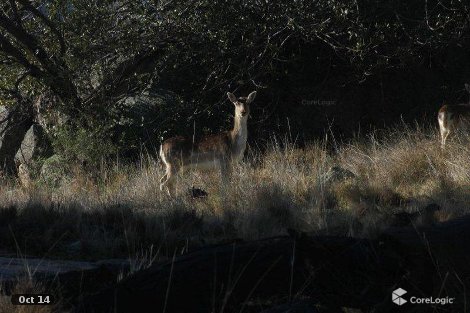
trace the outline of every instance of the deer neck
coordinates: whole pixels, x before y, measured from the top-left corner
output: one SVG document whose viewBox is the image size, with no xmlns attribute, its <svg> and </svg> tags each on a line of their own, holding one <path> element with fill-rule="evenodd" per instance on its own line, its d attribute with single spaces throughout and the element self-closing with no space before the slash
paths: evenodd
<svg viewBox="0 0 470 313">
<path fill-rule="evenodd" d="M 247 117 L 243 117 L 236 115 L 234 119 L 234 126 L 231 132 L 232 143 L 233 145 L 232 152 L 234 157 L 237 158 L 242 157 L 246 147 L 247 137 Z"/>
</svg>

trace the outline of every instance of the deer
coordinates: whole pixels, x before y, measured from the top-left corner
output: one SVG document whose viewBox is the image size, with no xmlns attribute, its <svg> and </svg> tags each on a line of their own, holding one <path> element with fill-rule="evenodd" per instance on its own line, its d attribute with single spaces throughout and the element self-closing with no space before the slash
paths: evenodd
<svg viewBox="0 0 470 313">
<path fill-rule="evenodd" d="M 455 133 L 457 129 L 470 124 L 470 103 L 459 103 L 461 104 L 448 105 L 446 104 L 441 107 L 438 112 L 438 121 L 441 139 L 441 148 L 444 149 L 448 137 L 450 133 Z M 465 84 L 466 91 L 470 94 L 470 84 Z"/>
<path fill-rule="evenodd" d="M 165 168 L 165 172 L 160 181 L 160 190 L 163 191 L 165 187 L 168 194 L 171 197 L 171 190 L 175 190 L 174 183 L 178 172 L 184 168 L 192 168 L 197 167 L 203 169 L 211 169 L 215 168 L 220 170 L 222 181 L 226 184 L 231 174 L 232 165 L 240 160 L 243 156 L 246 149 L 248 132 L 247 129 L 247 122 L 250 112 L 250 107 L 256 96 L 256 91 L 252 91 L 247 97 L 241 97 L 237 98 L 233 93 L 227 92 L 228 99 L 233 103 L 235 110 L 233 127 L 232 130 L 204 136 L 196 140 L 192 138 L 182 136 L 178 136 L 167 139 L 161 144 L 159 154 Z"/>
</svg>

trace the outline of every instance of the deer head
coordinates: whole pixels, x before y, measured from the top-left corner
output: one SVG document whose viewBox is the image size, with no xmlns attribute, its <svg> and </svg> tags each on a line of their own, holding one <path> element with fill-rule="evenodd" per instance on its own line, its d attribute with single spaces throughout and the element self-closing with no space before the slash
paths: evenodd
<svg viewBox="0 0 470 313">
<path fill-rule="evenodd" d="M 249 116 L 250 110 L 250 105 L 254 100 L 256 96 L 256 91 L 252 91 L 248 96 L 249 97 L 240 97 L 237 99 L 233 93 L 229 92 L 227 92 L 228 99 L 235 105 L 235 117 L 238 118 L 245 118 Z"/>
</svg>

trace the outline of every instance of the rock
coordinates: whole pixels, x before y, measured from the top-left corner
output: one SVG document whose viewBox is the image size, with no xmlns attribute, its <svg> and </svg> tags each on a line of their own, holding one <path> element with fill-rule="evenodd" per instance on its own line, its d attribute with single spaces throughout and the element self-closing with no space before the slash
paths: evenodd
<svg viewBox="0 0 470 313">
<path fill-rule="evenodd" d="M 117 118 L 115 127 L 121 135 L 123 141 L 129 144 L 129 148 L 133 149 L 140 153 L 141 144 L 145 144 L 148 148 L 153 148 L 158 146 L 160 142 L 161 132 L 167 129 L 174 129 L 175 120 L 167 116 L 178 116 L 179 112 L 184 105 L 182 98 L 178 95 L 168 90 L 153 88 L 153 89 L 134 95 L 123 98 L 118 102 L 113 110 L 115 110 L 114 114 Z"/>
<path fill-rule="evenodd" d="M 441 208 L 438 204 L 434 203 L 430 203 L 426 207 L 425 206 L 421 212 L 421 216 L 418 220 L 419 225 L 422 226 L 430 226 L 436 223 L 437 222 L 436 215 L 441 209 Z"/>
<path fill-rule="evenodd" d="M 40 125 L 46 134 L 51 134 L 55 132 L 57 126 L 66 124 L 69 119 L 65 114 L 61 113 L 57 110 L 60 100 L 57 96 L 50 92 L 45 92 L 39 96 L 36 100 L 33 105 L 35 112 L 35 122 Z"/>
<path fill-rule="evenodd" d="M 48 139 L 44 130 L 41 126 L 37 124 L 33 124 L 26 133 L 19 149 L 15 156 L 15 164 L 24 164 L 31 165 L 32 161 L 41 158 L 46 158 L 52 156 L 53 153 L 51 145 Z"/>
<path fill-rule="evenodd" d="M 6 174 L 15 174 L 16 172 L 15 157 L 16 153 L 20 148 L 24 137 L 33 122 L 33 116 L 32 105 L 31 107 L 26 104 L 16 104 L 10 107 L 0 106 L 0 163 L 2 172 Z"/>
<path fill-rule="evenodd" d="M 420 216 L 420 212 L 407 213 L 409 212 L 398 212 L 393 215 L 393 219 L 391 225 L 395 227 L 404 227 L 413 225 L 416 221 L 416 219 Z"/>
<path fill-rule="evenodd" d="M 205 198 L 207 198 L 208 194 L 207 192 L 201 189 L 197 188 L 196 188 L 193 186 L 190 190 L 190 194 L 192 199 Z"/>
<path fill-rule="evenodd" d="M 415 225 L 420 226 L 431 226 L 437 222 L 436 217 L 436 212 L 439 212 L 441 210 L 440 206 L 432 202 L 422 209 L 417 212 L 407 213 L 409 212 L 399 212 L 394 214 L 394 218 L 392 222 L 392 226 L 399 227 L 411 226 Z"/>
<path fill-rule="evenodd" d="M 339 166 L 336 165 L 331 167 L 330 168 L 322 177 L 326 182 L 340 181 L 348 179 L 351 179 L 356 177 L 356 175 L 350 171 Z"/>
<path fill-rule="evenodd" d="M 434 203 L 431 203 L 429 204 L 423 209 L 424 211 L 429 213 L 433 213 L 437 211 L 441 210 L 441 208 L 438 204 Z"/>
<path fill-rule="evenodd" d="M 40 171 L 40 180 L 52 187 L 56 187 L 60 185 L 65 180 L 69 180 L 69 171 L 67 167 L 66 163 L 62 156 L 55 154 L 44 161 Z"/>
</svg>

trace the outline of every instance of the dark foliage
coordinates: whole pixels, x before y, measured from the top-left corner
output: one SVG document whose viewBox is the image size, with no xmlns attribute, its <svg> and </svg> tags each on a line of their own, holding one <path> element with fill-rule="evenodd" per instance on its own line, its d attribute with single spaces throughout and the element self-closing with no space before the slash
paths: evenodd
<svg viewBox="0 0 470 313">
<path fill-rule="evenodd" d="M 395 123 L 402 117 L 407 121 L 433 119 L 438 106 L 447 101 L 464 100 L 463 83 L 468 81 L 470 71 L 469 44 L 469 19 L 470 7 L 466 2 L 448 1 L 378 1 L 360 0 L 346 3 L 338 0 L 322 1 L 250 1 L 244 0 L 134 1 L 62 0 L 46 1 L 11 0 L 1 4 L 0 21 L 0 85 L 2 102 L 17 101 L 31 105 L 34 98 L 49 89 L 61 98 L 52 108 L 69 118 L 65 136 L 73 139 L 77 134 L 89 133 L 89 140 L 105 140 L 114 147 L 99 152 L 104 156 L 118 152 L 131 154 L 146 145 L 158 144 L 159 139 L 176 133 L 209 132 L 229 127 L 231 108 L 224 95 L 228 90 L 243 94 L 255 89 L 259 92 L 250 125 L 253 141 L 264 139 L 275 133 L 289 132 L 307 141 L 323 135 L 326 128 L 347 136 L 357 131 Z M 150 111 L 155 116 L 139 123 L 127 118 L 120 105 L 125 98 L 148 94 L 149 90 L 166 90 L 180 96 L 181 101 L 161 102 Z"/>
</svg>

